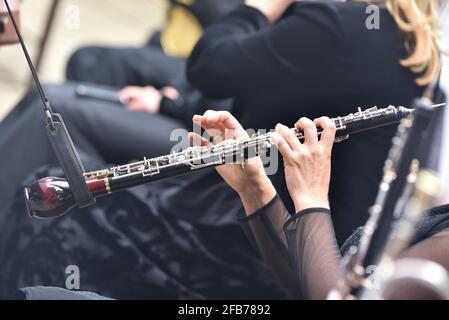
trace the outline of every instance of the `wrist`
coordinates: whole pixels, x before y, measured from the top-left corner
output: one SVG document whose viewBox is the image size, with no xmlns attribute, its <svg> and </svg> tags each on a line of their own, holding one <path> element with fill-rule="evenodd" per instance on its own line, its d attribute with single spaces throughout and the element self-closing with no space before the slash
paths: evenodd
<svg viewBox="0 0 449 320">
<path fill-rule="evenodd" d="M 330 204 L 328 198 L 324 198 L 304 197 L 296 197 L 293 200 L 295 208 L 295 211 L 298 212 L 311 208 L 323 208 L 330 209 Z"/>
<path fill-rule="evenodd" d="M 259 194 L 270 188 L 272 185 L 271 180 L 264 174 L 265 175 L 260 175 L 246 180 L 244 185 L 237 191 L 240 195 L 244 196 L 252 194 Z"/>
<path fill-rule="evenodd" d="M 265 175 L 265 178 L 261 178 L 254 180 L 250 182 L 241 190 L 238 193 L 243 203 L 245 210 L 248 215 L 253 213 L 268 204 L 277 194 L 276 190 L 270 180 Z"/>
</svg>

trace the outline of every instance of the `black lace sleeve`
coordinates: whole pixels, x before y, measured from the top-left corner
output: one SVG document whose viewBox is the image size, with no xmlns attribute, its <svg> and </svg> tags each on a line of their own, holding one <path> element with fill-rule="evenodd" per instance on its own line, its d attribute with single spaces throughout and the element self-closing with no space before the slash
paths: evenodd
<svg viewBox="0 0 449 320">
<path fill-rule="evenodd" d="M 329 210 L 321 208 L 310 208 L 291 217 L 278 195 L 267 205 L 248 217 L 240 218 L 245 231 L 258 248 L 268 267 L 274 272 L 281 283 L 293 298 L 314 299 L 325 299 L 328 293 L 335 283 L 338 276 L 341 272 L 341 258 L 339 249 L 336 241 Z"/>
</svg>

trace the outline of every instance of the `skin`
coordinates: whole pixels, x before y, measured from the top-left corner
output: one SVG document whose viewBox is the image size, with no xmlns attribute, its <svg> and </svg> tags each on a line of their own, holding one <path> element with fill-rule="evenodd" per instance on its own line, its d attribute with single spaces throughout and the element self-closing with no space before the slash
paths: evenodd
<svg viewBox="0 0 449 320">
<path fill-rule="evenodd" d="M 160 105 L 163 97 L 166 97 L 175 100 L 179 97 L 179 93 L 175 88 L 171 87 L 165 87 L 159 90 L 151 86 L 143 87 L 133 86 L 129 86 L 122 89 L 119 93 L 120 97 L 125 100 L 129 101 L 127 106 L 129 110 L 141 112 L 145 112 L 153 114 L 158 113 L 160 109 Z"/>
<path fill-rule="evenodd" d="M 246 0 L 245 3 L 246 5 L 254 8 L 262 12 L 268 19 L 272 23 L 276 22 L 282 15 L 289 6 L 297 0 Z"/>
<path fill-rule="evenodd" d="M 329 208 L 328 194 L 329 190 L 331 153 L 336 131 L 335 124 L 328 118 L 324 117 L 312 121 L 306 118 L 302 118 L 294 125 L 297 129 L 304 130 L 305 140 L 302 144 L 286 126 L 280 124 L 276 126 L 276 133 L 274 137 L 274 141 L 283 157 L 284 161 L 287 186 L 297 211 L 313 207 L 320 207 Z M 260 158 L 252 158 L 243 166 L 236 164 L 230 164 L 221 166 L 216 169 L 223 178 L 239 195 L 248 214 L 252 213 L 269 203 L 276 196 L 276 191 L 270 180 L 265 173 L 262 162 Z M 215 140 L 219 137 L 226 137 L 223 141 L 228 140 L 239 140 L 249 137 L 240 124 L 229 112 L 219 111 L 208 111 L 203 115 L 194 116 L 193 121 L 203 127 Z M 194 133 L 190 133 L 189 138 L 193 141 L 199 142 L 204 146 L 210 144 L 207 140 L 200 138 Z M 320 140 L 317 135 L 317 125 L 324 130 Z"/>
</svg>

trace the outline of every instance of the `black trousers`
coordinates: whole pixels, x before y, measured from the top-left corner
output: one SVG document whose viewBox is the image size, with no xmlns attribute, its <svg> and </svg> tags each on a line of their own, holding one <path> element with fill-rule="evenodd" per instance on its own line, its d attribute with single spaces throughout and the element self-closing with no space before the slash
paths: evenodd
<svg viewBox="0 0 449 320">
<path fill-rule="evenodd" d="M 184 87 L 187 81 L 185 78 L 185 70 L 186 60 L 182 58 L 167 56 L 159 47 L 152 45 L 138 48 L 87 47 L 80 49 L 73 54 L 69 61 L 66 72 L 66 76 L 68 80 L 79 81 L 111 86 L 121 88 L 130 85 L 143 86 L 150 85 L 160 88 L 166 86 Z"/>
<path fill-rule="evenodd" d="M 78 150 L 83 155 L 113 164 L 122 164 L 132 160 L 168 154 L 178 141 L 170 141 L 170 134 L 177 129 L 187 129 L 186 125 L 180 121 L 158 114 L 152 114 L 130 111 L 120 105 L 96 100 L 77 97 L 75 91 L 77 83 L 69 83 L 64 85 L 46 86 L 46 91 L 52 103 L 54 111 L 61 114 Z M 18 185 L 29 175 L 42 166 L 49 165 L 58 165 L 49 143 L 44 126 L 44 116 L 38 94 L 33 90 L 28 94 L 0 125 L 0 165 L 2 169 L 0 173 L 0 203 L 5 204 L 16 190 Z"/>
</svg>

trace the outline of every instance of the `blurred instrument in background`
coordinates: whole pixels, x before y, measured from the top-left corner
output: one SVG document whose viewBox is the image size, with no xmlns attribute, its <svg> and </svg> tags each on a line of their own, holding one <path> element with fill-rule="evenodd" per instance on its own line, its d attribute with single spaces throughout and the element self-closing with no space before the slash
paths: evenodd
<svg viewBox="0 0 449 320">
<path fill-rule="evenodd" d="M 439 297 L 445 299 L 449 298 L 446 286 L 449 282 L 448 274 L 441 271 L 441 267 L 430 261 L 415 261 L 398 259 L 404 250 L 408 248 L 415 233 L 417 224 L 424 216 L 427 209 L 435 198 L 440 194 L 441 189 L 439 180 L 433 173 L 427 170 L 421 170 L 418 155 L 418 150 L 435 110 L 428 99 L 419 99 L 414 102 L 415 112 L 402 120 L 385 164 L 384 173 L 375 204 L 372 208 L 370 217 L 365 226 L 359 243 L 350 248 L 344 258 L 345 269 L 337 283 L 335 289 L 330 292 L 329 299 L 333 298 L 349 300 L 358 299 L 381 299 L 386 297 L 391 287 L 400 280 L 408 279 L 413 282 L 417 282 L 434 290 Z M 427 274 L 425 270 L 434 270 L 439 276 L 436 282 Z M 377 279 L 381 279 L 380 283 L 376 282 Z M 415 267 L 416 274 L 412 274 Z"/>
<path fill-rule="evenodd" d="M 409 176 L 408 181 L 409 186 L 413 186 L 410 194 L 406 191 L 403 196 L 408 200 L 405 206 L 398 205 L 405 210 L 394 226 L 388 243 L 382 255 L 376 275 L 378 280 L 379 290 L 376 295 L 381 298 L 390 297 L 404 281 L 412 282 L 431 290 L 437 299 L 449 300 L 449 275 L 445 268 L 435 262 L 423 259 L 409 258 L 401 258 L 401 254 L 409 247 L 415 234 L 418 223 L 427 213 L 427 209 L 432 205 L 436 198 L 440 196 L 442 191 L 442 183 L 436 174 L 430 171 L 425 170 L 417 171 L 417 166 L 413 163 L 412 170 Z M 360 297 L 373 298 L 370 291 L 367 291 Z"/>
<path fill-rule="evenodd" d="M 91 85 L 79 85 L 76 89 L 76 93 L 78 97 L 94 99 L 102 101 L 116 103 L 125 105 L 129 103 L 128 99 L 122 98 L 119 93 L 115 90 L 113 90 Z"/>
<path fill-rule="evenodd" d="M 0 3 L 0 45 L 11 44 L 18 43 L 18 38 L 15 31 L 9 16 L 5 3 L 2 0 Z M 19 20 L 20 22 L 20 4 L 19 0 L 11 0 L 9 3 L 14 17 L 17 23 L 20 25 Z"/>
</svg>

